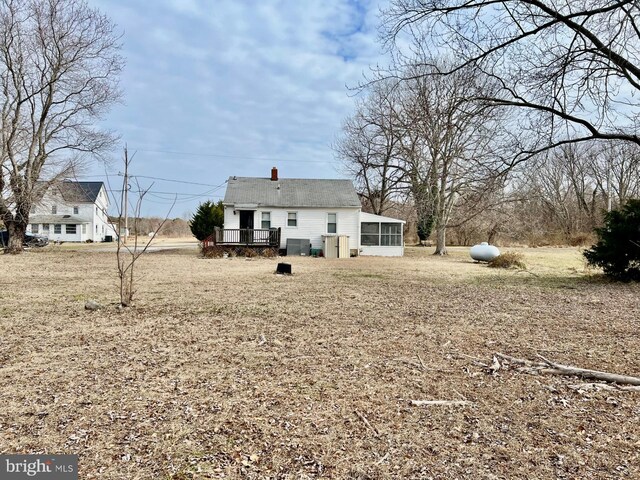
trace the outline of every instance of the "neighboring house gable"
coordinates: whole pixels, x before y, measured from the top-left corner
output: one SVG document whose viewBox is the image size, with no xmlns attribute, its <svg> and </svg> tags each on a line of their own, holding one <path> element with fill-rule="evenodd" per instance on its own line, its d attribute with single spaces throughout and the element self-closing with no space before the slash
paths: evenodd
<svg viewBox="0 0 640 480">
<path fill-rule="evenodd" d="M 28 232 L 48 236 L 51 241 L 77 242 L 90 241 L 99 242 L 104 241 L 105 237 L 114 235 L 108 221 L 107 211 L 109 206 L 108 196 L 103 182 L 79 182 L 65 181 L 54 185 L 47 191 L 40 202 L 33 208 L 29 218 Z"/>
</svg>

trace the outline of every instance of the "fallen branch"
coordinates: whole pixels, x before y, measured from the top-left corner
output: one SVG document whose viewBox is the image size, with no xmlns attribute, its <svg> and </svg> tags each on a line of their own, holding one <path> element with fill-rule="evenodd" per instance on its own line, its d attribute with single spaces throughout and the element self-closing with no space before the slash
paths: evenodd
<svg viewBox="0 0 640 480">
<path fill-rule="evenodd" d="M 425 365 L 420 355 L 418 354 L 416 354 L 421 366 L 422 370 L 425 371 L 427 370 Z"/>
<path fill-rule="evenodd" d="M 465 406 L 472 405 L 472 402 L 464 400 L 411 400 L 410 403 L 414 406 Z"/>
<path fill-rule="evenodd" d="M 546 365 L 550 366 L 553 371 L 549 372 L 557 375 L 578 376 L 582 378 L 605 381 L 611 383 L 613 383 L 640 386 L 640 378 L 631 376 L 615 374 L 607 372 L 580 368 L 561 364 L 553 362 L 540 355 L 537 356 L 542 359 Z"/>
<path fill-rule="evenodd" d="M 371 425 L 371 424 L 364 415 L 359 412 L 358 410 L 354 410 L 355 413 L 363 422 L 375 435 L 377 437 L 380 435 L 377 429 Z"/>
<path fill-rule="evenodd" d="M 451 356 L 455 358 L 464 358 L 471 359 L 474 365 L 479 366 L 483 368 L 489 368 L 489 365 L 485 363 L 480 358 L 471 356 L 466 354 L 455 352 L 451 352 Z"/>
<path fill-rule="evenodd" d="M 602 390 L 611 391 L 627 391 L 640 392 L 640 386 L 618 385 L 612 385 L 604 383 L 581 383 L 583 384 L 566 385 L 569 389 L 577 391 L 598 391 Z"/>
<path fill-rule="evenodd" d="M 603 381 L 618 384 L 640 386 L 640 377 L 622 375 L 601 371 L 586 369 L 560 364 L 552 361 L 540 355 L 537 355 L 543 362 L 535 362 L 523 359 L 516 358 L 511 356 L 499 353 L 495 353 L 494 358 L 498 358 L 513 364 L 521 365 L 525 367 L 518 370 L 534 374 L 548 374 L 568 376 L 577 376 L 582 378 Z"/>
<path fill-rule="evenodd" d="M 533 362 L 528 360 L 516 358 L 511 356 L 496 352 L 494 356 L 500 359 L 505 360 L 510 363 L 515 364 L 521 365 L 529 367 L 538 367 L 543 365 L 539 362 Z"/>
<path fill-rule="evenodd" d="M 381 464 L 389 457 L 390 453 L 390 451 L 386 451 L 388 452 L 376 462 L 376 465 L 380 465 Z"/>
</svg>

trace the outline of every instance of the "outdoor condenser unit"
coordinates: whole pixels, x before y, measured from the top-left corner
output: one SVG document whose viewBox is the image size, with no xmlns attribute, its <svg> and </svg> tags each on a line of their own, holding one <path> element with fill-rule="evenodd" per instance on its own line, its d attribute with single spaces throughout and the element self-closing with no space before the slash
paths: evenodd
<svg viewBox="0 0 640 480">
<path fill-rule="evenodd" d="M 311 245 L 310 239 L 296 239 L 288 238 L 286 244 L 286 252 L 287 256 L 302 256 L 300 255 L 308 256 L 310 255 Z"/>
</svg>

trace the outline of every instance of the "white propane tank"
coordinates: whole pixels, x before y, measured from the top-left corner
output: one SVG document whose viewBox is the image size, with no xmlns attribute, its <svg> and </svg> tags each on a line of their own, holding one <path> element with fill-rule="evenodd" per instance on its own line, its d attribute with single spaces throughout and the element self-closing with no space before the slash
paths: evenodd
<svg viewBox="0 0 640 480">
<path fill-rule="evenodd" d="M 498 248 L 492 245 L 490 245 L 486 242 L 482 242 L 481 244 L 473 246 L 470 250 L 470 255 L 472 259 L 478 261 L 489 262 L 496 258 L 501 254 Z"/>
</svg>

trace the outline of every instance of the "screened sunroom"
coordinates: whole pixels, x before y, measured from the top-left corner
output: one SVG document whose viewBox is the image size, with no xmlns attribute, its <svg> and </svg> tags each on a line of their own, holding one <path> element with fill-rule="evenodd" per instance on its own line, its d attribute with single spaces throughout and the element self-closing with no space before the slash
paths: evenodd
<svg viewBox="0 0 640 480">
<path fill-rule="evenodd" d="M 360 254 L 374 256 L 403 256 L 404 252 L 404 248 L 403 227 L 405 223 L 403 220 L 361 212 L 360 217 Z"/>
</svg>

